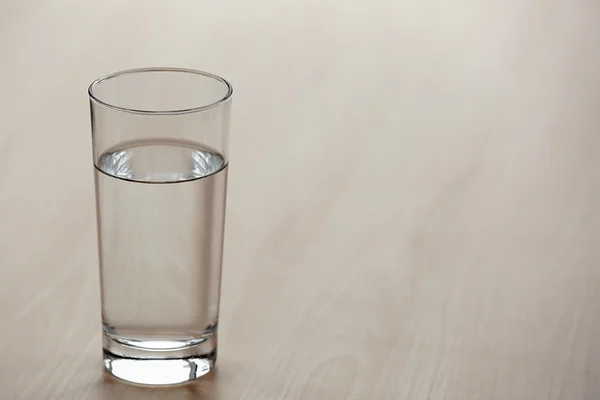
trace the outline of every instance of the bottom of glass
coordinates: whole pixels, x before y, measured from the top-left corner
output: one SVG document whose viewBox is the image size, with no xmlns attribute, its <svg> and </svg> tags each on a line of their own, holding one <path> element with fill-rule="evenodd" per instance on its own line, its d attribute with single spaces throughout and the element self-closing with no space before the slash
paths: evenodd
<svg viewBox="0 0 600 400">
<path fill-rule="evenodd" d="M 131 346 L 106 335 L 104 335 L 103 351 L 105 368 L 115 377 L 128 382 L 141 385 L 173 385 L 184 384 L 195 380 L 209 373 L 214 367 L 216 360 L 216 334 L 201 343 L 175 349 L 163 350 L 157 350 L 157 346 L 152 346 L 152 343 L 144 343 L 144 347 Z"/>
</svg>

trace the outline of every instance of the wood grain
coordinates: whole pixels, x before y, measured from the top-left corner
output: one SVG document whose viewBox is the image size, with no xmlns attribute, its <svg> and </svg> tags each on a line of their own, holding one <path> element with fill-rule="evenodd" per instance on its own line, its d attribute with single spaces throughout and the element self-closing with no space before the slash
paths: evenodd
<svg viewBox="0 0 600 400">
<path fill-rule="evenodd" d="M 597 242 L 600 232 L 600 3 L 594 0 L 320 1 L 209 2 L 26 0 L 0 3 L 0 400 L 217 399 L 461 399 L 600 399 L 600 251 Z M 98 76 L 127 67 L 179 65 L 215 72 L 230 79 L 236 88 L 232 126 L 230 181 L 220 331 L 219 364 L 215 373 L 190 386 L 166 389 L 141 388 L 120 383 L 105 374 L 101 362 L 99 299 L 87 84 Z"/>
</svg>

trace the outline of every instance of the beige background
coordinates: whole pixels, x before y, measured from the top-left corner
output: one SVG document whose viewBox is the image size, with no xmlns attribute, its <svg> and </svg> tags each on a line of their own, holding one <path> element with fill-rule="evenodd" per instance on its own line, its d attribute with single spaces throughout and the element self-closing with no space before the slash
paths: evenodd
<svg viewBox="0 0 600 400">
<path fill-rule="evenodd" d="M 600 225 L 600 3 L 596 0 L 435 0 L 266 2 L 3 0 L 0 9 L 0 399 L 89 400 L 128 399 L 562 399 L 600 399 L 600 251 L 598 242 Z M 218 371 L 195 385 L 170 389 L 135 388 L 105 376 L 101 363 L 99 302 L 87 85 L 95 77 L 124 68 L 159 65 L 182 66 L 212 71 L 230 79 L 236 88 L 232 128 L 230 180 Z"/>
</svg>

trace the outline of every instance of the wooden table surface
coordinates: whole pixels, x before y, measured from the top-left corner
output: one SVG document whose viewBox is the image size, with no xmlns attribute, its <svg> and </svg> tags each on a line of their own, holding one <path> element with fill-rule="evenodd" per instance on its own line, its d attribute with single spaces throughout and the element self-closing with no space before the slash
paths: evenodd
<svg viewBox="0 0 600 400">
<path fill-rule="evenodd" d="M 0 1 L 0 400 L 219 399 L 382 399 L 571 400 L 600 398 L 600 35 L 600 3 L 596 0 L 399 0 L 364 2 L 310 0 L 293 2 L 109 0 L 94 2 L 67 0 Z M 231 160 L 218 363 L 217 370 L 194 385 L 165 389 L 135 387 L 116 381 L 103 372 L 101 357 L 99 291 L 87 85 L 99 75 L 139 66 L 179 66 L 208 70 L 228 78 L 235 87 L 231 142 Z"/>
</svg>

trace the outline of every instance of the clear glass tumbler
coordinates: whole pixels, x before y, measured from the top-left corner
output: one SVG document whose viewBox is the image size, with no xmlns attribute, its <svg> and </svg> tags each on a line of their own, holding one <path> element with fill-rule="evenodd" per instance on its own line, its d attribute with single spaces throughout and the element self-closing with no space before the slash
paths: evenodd
<svg viewBox="0 0 600 400">
<path fill-rule="evenodd" d="M 227 149 L 232 88 L 226 80 L 211 74 L 193 70 L 169 68 L 149 68 L 119 72 L 94 81 L 89 88 L 95 180 L 102 310 L 104 362 L 106 369 L 118 378 L 140 384 L 158 385 L 183 383 L 198 378 L 211 370 L 216 360 L 219 305 L 228 165 Z"/>
</svg>

